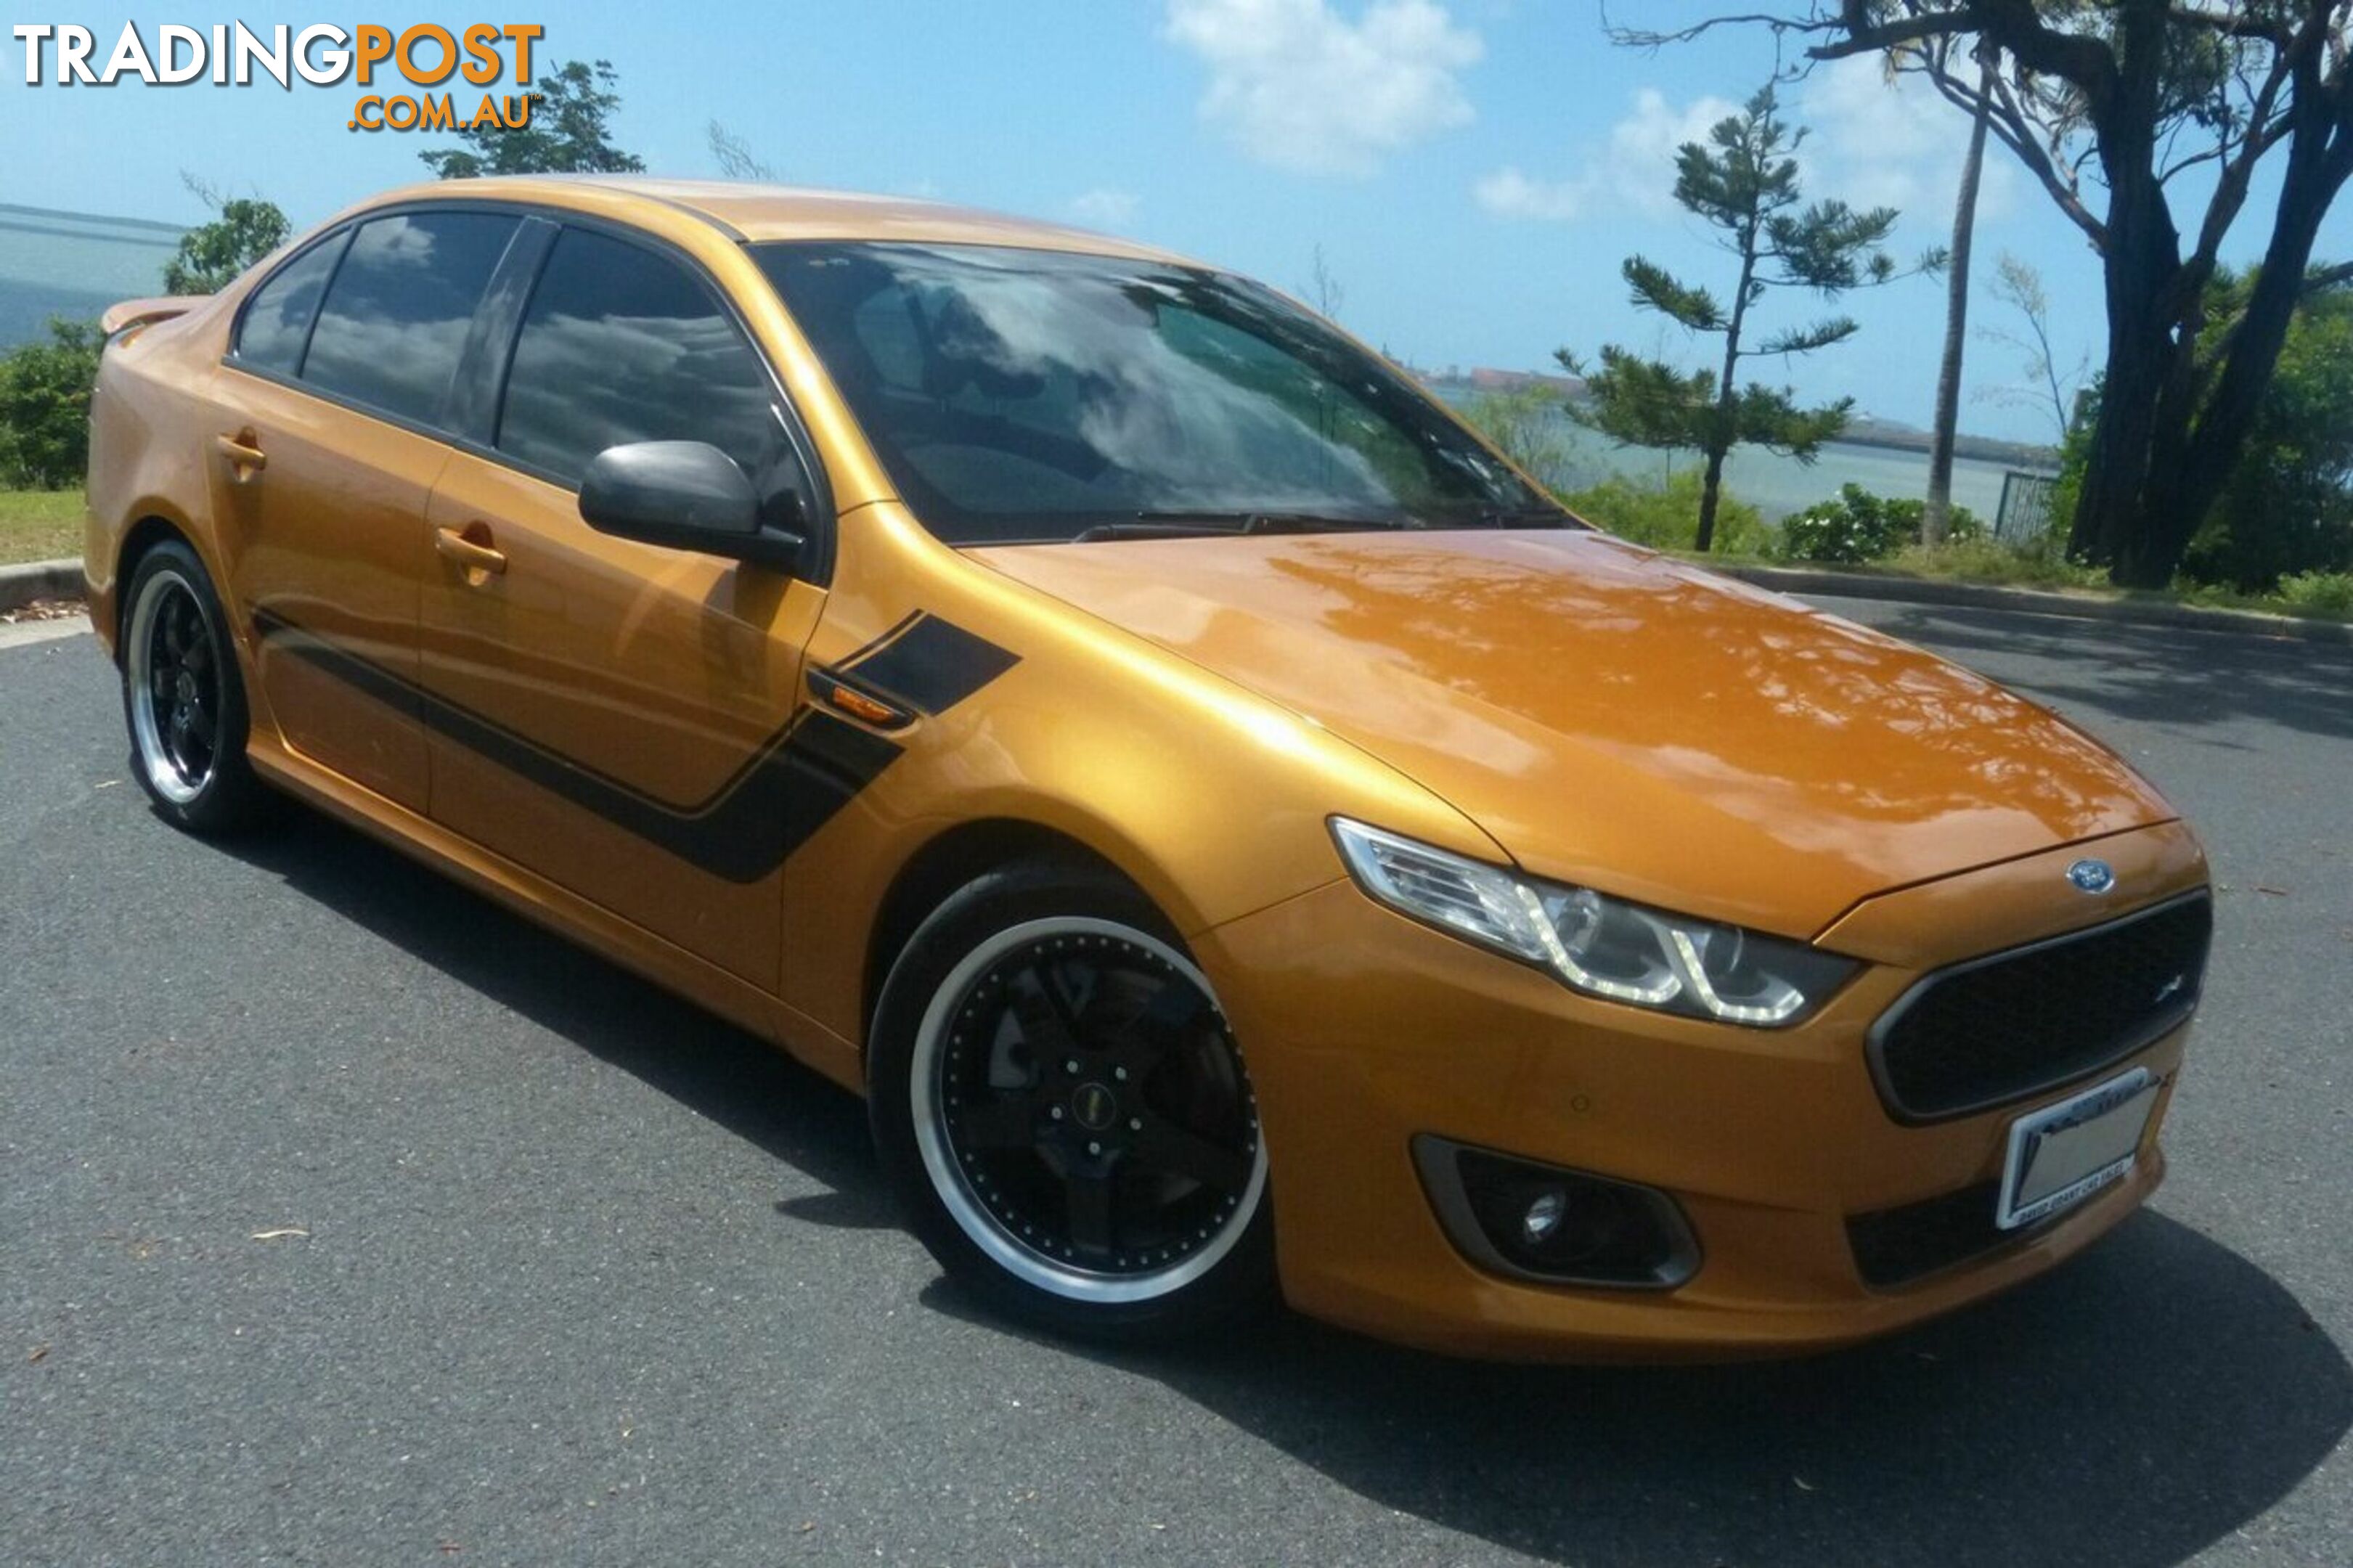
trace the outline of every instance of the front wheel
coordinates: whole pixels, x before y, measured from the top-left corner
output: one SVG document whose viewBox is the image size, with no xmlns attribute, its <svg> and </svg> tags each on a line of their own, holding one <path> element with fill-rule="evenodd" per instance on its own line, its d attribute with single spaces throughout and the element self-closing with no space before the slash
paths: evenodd
<svg viewBox="0 0 2353 1568">
<path fill-rule="evenodd" d="M 1266 1157 L 1243 1058 L 1207 981 L 1147 901 L 1110 879 L 1040 868 L 991 874 L 955 894 L 923 925 L 892 968 L 878 1009 L 870 1083 L 870 1111 L 884 1167 L 922 1238 L 946 1269 L 1005 1312 L 1054 1331 L 1134 1342 L 1193 1332 L 1271 1297 L 1272 1253 Z"/>
</svg>

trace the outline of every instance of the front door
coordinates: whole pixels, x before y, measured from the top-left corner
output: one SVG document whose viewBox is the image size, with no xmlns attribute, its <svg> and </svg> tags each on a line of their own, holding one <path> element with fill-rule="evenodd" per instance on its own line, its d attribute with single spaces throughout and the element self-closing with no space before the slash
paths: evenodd
<svg viewBox="0 0 2353 1568">
<path fill-rule="evenodd" d="M 674 257 L 596 230 L 565 227 L 554 241 L 523 315 L 494 429 L 495 457 L 459 452 L 447 468 L 425 519 L 434 561 L 420 608 L 422 712 L 431 757 L 431 816 L 463 837 L 753 982 L 773 990 L 778 981 L 781 842 L 770 784 L 797 697 L 801 653 L 823 605 L 823 590 L 770 569 L 599 535 L 578 518 L 577 480 L 597 451 L 638 439 L 701 439 L 722 447 L 758 480 L 795 459 L 765 366 L 710 287 Z"/>
</svg>

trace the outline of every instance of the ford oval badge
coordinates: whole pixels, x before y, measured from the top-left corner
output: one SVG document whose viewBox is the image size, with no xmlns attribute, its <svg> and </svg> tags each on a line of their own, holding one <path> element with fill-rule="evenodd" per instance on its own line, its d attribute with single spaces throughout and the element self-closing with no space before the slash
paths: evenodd
<svg viewBox="0 0 2353 1568">
<path fill-rule="evenodd" d="M 2067 868 L 2065 874 L 2071 884 L 2085 894 L 2096 895 L 2108 891 L 2115 884 L 2115 873 L 2108 863 L 2094 858 L 2076 860 Z"/>
</svg>

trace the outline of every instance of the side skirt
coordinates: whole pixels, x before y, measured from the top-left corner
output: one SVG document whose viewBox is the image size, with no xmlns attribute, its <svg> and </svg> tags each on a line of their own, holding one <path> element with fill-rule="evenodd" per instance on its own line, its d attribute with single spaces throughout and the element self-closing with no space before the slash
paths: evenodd
<svg viewBox="0 0 2353 1568">
<path fill-rule="evenodd" d="M 248 757 L 266 781 L 533 921 L 777 1047 L 828 1079 L 860 1096 L 865 1092 L 863 1058 L 860 1047 L 763 990 L 584 899 L 453 834 L 429 819 L 342 778 L 295 752 L 256 723 Z"/>
</svg>

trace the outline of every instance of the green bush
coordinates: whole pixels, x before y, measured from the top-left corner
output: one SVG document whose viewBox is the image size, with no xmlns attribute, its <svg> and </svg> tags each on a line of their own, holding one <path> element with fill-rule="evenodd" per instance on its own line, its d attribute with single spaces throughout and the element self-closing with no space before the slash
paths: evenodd
<svg viewBox="0 0 2353 1568">
<path fill-rule="evenodd" d="M 2258 414 L 2221 493 L 2184 553 L 2179 569 L 2194 580 L 2260 594 L 2289 575 L 2340 574 L 2353 569 L 2353 290 L 2340 289 L 2308 294 L 2298 306 Z M 2210 331 L 2227 331 L 2242 318 L 2250 277 L 2225 272 L 2214 284 Z"/>
<path fill-rule="evenodd" d="M 184 233 L 163 277 L 165 294 L 190 295 L 216 293 L 286 241 L 291 230 L 288 218 L 274 204 L 260 199 L 236 199 L 220 203 L 218 218 Z"/>
<path fill-rule="evenodd" d="M 1829 563 L 1863 563 L 1882 560 L 1906 545 L 1921 543 L 1925 502 L 1918 500 L 1883 498 L 1849 482 L 1836 497 L 1788 517 L 1782 523 L 1779 552 L 1784 559 Z M 1949 510 L 1947 545 L 1965 544 L 1984 538 L 1987 531 L 1981 520 L 1964 506 Z"/>
<path fill-rule="evenodd" d="M 2096 426 L 2104 387 L 2104 373 L 2099 373 L 2075 395 L 2070 420 L 2060 448 L 2060 470 L 2047 504 L 2052 531 L 2064 537 L 2071 534 L 2087 472 L 2092 436 Z"/>
<path fill-rule="evenodd" d="M 1672 473 L 1662 482 L 1616 475 L 1585 489 L 1563 494 L 1562 500 L 1577 514 L 1622 538 L 1658 549 L 1691 550 L 1695 542 L 1704 478 L 1696 468 Z M 1775 534 L 1757 509 L 1726 493 L 1719 496 L 1715 547 L 1717 553 L 1759 555 L 1771 552 Z"/>
<path fill-rule="evenodd" d="M 1824 563 L 1863 563 L 1876 561 L 1893 553 L 1905 541 L 1897 523 L 1881 500 L 1853 484 L 1847 484 L 1837 498 L 1818 503 L 1783 520 L 1779 553 L 1786 559 Z"/>
<path fill-rule="evenodd" d="M 2311 293 L 2299 304 L 2266 392 L 2226 485 L 2182 554 L 2179 575 L 2198 585 L 2259 596 L 2291 574 L 2327 576 L 2353 570 L 2353 290 L 2339 289 Z M 2077 402 L 2062 452 L 2062 471 L 2051 511 L 2063 531 L 2072 522 L 2081 495 L 2104 385 L 2097 376 Z M 2236 331 L 2244 315 L 2253 274 L 2225 268 L 2211 282 L 2205 313 L 2210 338 Z"/>
<path fill-rule="evenodd" d="M 49 339 L 20 345 L 0 357 L 0 479 L 12 487 L 56 489 L 79 486 L 86 476 L 90 393 L 96 377 L 102 340 L 96 324 L 51 320 Z"/>
<path fill-rule="evenodd" d="M 1967 507 L 1955 504 L 1948 508 L 1945 545 L 1949 546 L 1960 545 L 1990 539 L 1991 531 L 1983 520 Z M 1926 501 L 1895 500 L 1888 504 L 1900 515 L 1910 519 L 1910 539 L 1924 542 L 1923 532 Z"/>
<path fill-rule="evenodd" d="M 2279 596 L 2299 611 L 2353 616 L 2353 572 L 2306 572 L 2285 576 L 2279 582 Z"/>
</svg>

